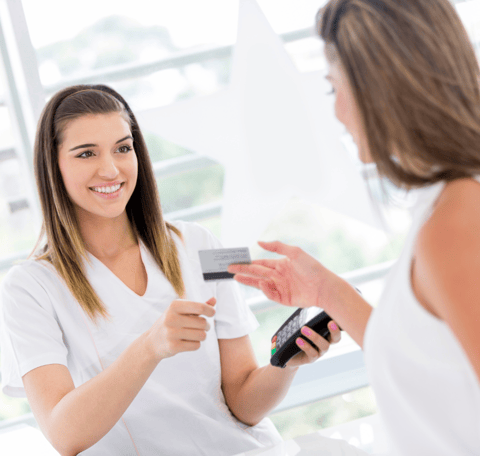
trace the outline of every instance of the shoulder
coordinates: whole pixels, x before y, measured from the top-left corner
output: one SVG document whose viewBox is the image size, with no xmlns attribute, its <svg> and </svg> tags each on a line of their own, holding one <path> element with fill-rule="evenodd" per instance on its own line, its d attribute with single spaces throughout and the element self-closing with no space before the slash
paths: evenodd
<svg viewBox="0 0 480 456">
<path fill-rule="evenodd" d="M 34 300 L 39 301 L 48 294 L 48 289 L 52 287 L 58 287 L 59 277 L 53 266 L 45 261 L 27 260 L 20 264 L 13 266 L 0 283 L 0 300 L 2 305 L 7 305 L 6 303 L 11 301 L 15 302 L 19 299 L 30 295 Z"/>
<path fill-rule="evenodd" d="M 480 183 L 472 179 L 460 179 L 446 184 L 434 207 L 432 214 L 419 231 L 417 247 L 429 254 L 447 255 L 453 249 L 465 249 L 469 247 L 480 247 Z"/>
<path fill-rule="evenodd" d="M 472 179 L 461 179 L 447 184 L 435 204 L 432 214 L 419 231 L 414 251 L 416 280 L 423 289 L 423 294 L 434 307 L 448 301 L 446 297 L 460 296 L 459 286 L 463 286 L 465 291 L 475 282 L 480 272 L 480 184 Z M 439 314 L 443 313 L 441 308 L 435 308 Z"/>
<path fill-rule="evenodd" d="M 1 289 L 6 288 L 27 282 L 36 281 L 38 276 L 42 275 L 42 269 L 44 266 L 38 262 L 34 260 L 29 259 L 22 262 L 12 267 L 8 272 L 4 278 L 1 283 Z"/>
<path fill-rule="evenodd" d="M 170 221 L 167 222 L 177 228 L 182 234 L 184 243 L 187 248 L 193 248 L 197 250 L 219 248 L 223 247 L 217 237 L 209 230 L 198 223 L 178 220 Z"/>
</svg>

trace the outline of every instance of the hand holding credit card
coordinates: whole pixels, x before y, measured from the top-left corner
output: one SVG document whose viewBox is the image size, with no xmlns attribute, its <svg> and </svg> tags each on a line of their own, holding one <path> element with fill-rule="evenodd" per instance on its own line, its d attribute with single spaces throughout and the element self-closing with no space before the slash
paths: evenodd
<svg viewBox="0 0 480 456">
<path fill-rule="evenodd" d="M 235 263 L 251 263 L 251 259 L 248 247 L 240 247 L 238 248 L 229 248 L 206 250 L 200 250 L 199 253 L 203 276 L 205 281 L 227 280 L 233 278 L 235 275 L 227 271 L 229 265 Z"/>
</svg>

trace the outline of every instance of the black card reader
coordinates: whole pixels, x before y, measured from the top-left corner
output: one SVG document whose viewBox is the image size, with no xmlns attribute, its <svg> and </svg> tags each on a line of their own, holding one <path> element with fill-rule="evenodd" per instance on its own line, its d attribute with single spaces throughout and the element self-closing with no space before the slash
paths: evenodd
<svg viewBox="0 0 480 456">
<path fill-rule="evenodd" d="M 296 339 L 300 337 L 316 348 L 314 344 L 301 333 L 301 327 L 307 326 L 324 338 L 328 340 L 330 332 L 327 326 L 332 319 L 326 312 L 317 307 L 298 308 L 283 324 L 274 335 L 271 340 L 272 344 L 270 364 L 283 368 L 290 359 L 301 351 L 296 343 Z"/>
</svg>

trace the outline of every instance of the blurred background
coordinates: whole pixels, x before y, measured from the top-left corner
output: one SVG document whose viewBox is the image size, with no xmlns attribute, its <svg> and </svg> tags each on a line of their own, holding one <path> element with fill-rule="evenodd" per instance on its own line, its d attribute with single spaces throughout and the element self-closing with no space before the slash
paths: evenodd
<svg viewBox="0 0 480 456">
<path fill-rule="evenodd" d="M 14 263 L 27 257 L 34 245 L 40 230 L 40 215 L 32 168 L 32 146 L 37 118 L 46 100 L 59 89 L 77 83 L 106 83 L 121 93 L 135 112 L 217 93 L 229 85 L 232 54 L 237 32 L 238 0 L 177 0 L 173 2 L 84 0 L 80 3 L 55 0 L 0 0 L 0 281 Z M 374 169 L 362 167 L 355 159 L 355 147 L 346 132 L 342 140 L 363 179 L 371 197 L 384 222 L 383 231 L 365 224 L 331 209 L 294 197 L 287 201 L 261 236 L 265 239 L 276 239 L 299 246 L 359 288 L 370 303 L 376 305 L 380 296 L 385 275 L 398 255 L 409 224 L 409 208 L 414 198 L 397 190 L 387 182 L 380 182 Z M 345 334 L 341 343 L 336 345 L 319 362 L 301 369 L 289 395 L 271 417 L 284 439 L 337 425 L 376 413 L 375 399 L 369 387 L 359 347 Z M 221 237 L 223 192 L 225 177 L 224 167 L 213 159 L 183 148 L 148 131 L 146 137 L 166 218 L 196 221 Z M 324 0 L 258 0 L 258 4 L 300 73 L 321 70 L 326 67 L 320 42 L 313 29 L 315 15 Z M 252 288 L 242 290 L 260 323 L 260 328 L 251 335 L 259 363 L 269 363 L 271 336 L 293 311 L 269 302 Z M 0 430 L 23 422 L 35 425 L 26 400 L 8 398 L 0 394 Z M 476 1 L 454 1 L 478 53 L 480 43 L 480 3 Z M 253 258 L 267 257 L 253 242 L 249 247 Z"/>
</svg>

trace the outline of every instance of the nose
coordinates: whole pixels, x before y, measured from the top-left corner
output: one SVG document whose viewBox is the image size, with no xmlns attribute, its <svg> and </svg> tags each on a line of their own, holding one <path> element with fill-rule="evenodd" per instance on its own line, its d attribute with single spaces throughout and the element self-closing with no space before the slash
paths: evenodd
<svg viewBox="0 0 480 456">
<path fill-rule="evenodd" d="M 114 157 L 110 154 L 106 154 L 99 163 L 98 174 L 102 178 L 111 180 L 118 176 L 119 172 L 117 166 L 116 166 Z"/>
</svg>

